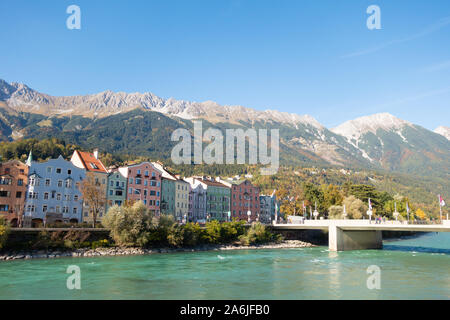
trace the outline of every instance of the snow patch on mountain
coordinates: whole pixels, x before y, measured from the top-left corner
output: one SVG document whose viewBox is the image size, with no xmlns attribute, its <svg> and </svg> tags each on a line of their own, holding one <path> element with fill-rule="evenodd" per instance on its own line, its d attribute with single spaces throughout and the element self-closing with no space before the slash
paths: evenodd
<svg viewBox="0 0 450 320">
<path fill-rule="evenodd" d="M 348 121 L 342 124 L 335 128 L 331 129 L 332 132 L 339 134 L 347 138 L 347 140 L 354 140 L 358 141 L 362 135 L 370 132 L 376 135 L 377 131 L 380 129 L 387 131 L 394 131 L 401 136 L 403 140 L 406 140 L 400 131 L 406 126 L 412 126 L 412 123 L 398 118 L 388 113 L 380 113 L 372 115 L 362 117 L 352 120 Z"/>
<path fill-rule="evenodd" d="M 450 127 L 442 126 L 440 126 L 434 130 L 434 132 L 441 135 L 445 137 L 449 140 L 450 140 Z"/>
</svg>

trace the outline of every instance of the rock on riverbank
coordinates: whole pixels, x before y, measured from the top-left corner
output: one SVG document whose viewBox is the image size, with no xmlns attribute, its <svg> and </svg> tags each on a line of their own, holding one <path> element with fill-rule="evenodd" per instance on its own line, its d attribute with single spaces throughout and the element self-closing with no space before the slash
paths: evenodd
<svg viewBox="0 0 450 320">
<path fill-rule="evenodd" d="M 69 251 L 55 250 L 45 250 L 22 252 L 8 252 L 0 253 L 0 261 L 12 260 L 52 258 L 69 257 L 84 257 L 107 256 L 136 255 L 140 255 L 162 253 L 189 252 L 206 251 L 240 250 L 257 249 L 272 249 L 313 247 L 312 243 L 309 243 L 297 240 L 287 240 L 280 243 L 274 243 L 259 245 L 241 246 L 243 245 L 207 245 L 190 248 L 152 248 L 148 249 L 138 248 L 129 248 L 115 247 L 91 249 L 90 248 L 82 249 L 77 249 Z"/>
</svg>

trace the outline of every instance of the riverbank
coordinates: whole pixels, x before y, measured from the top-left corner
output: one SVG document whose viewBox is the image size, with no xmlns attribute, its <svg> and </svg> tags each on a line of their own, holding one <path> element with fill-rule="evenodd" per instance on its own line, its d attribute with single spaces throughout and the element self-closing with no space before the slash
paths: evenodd
<svg viewBox="0 0 450 320">
<path fill-rule="evenodd" d="M 231 244 L 227 245 L 206 245 L 189 248 L 156 248 L 114 247 L 106 247 L 93 249 L 89 248 L 85 248 L 70 250 L 59 250 L 55 249 L 43 250 L 37 250 L 14 252 L 6 252 L 0 253 L 0 261 L 28 259 L 63 258 L 64 257 L 84 257 L 107 256 L 143 255 L 151 254 L 185 252 L 212 251 L 241 250 L 266 249 L 274 249 L 297 248 L 314 247 L 315 245 L 307 242 L 296 240 L 287 240 L 280 243 L 273 243 L 257 245 L 251 245 L 247 246 Z"/>
</svg>

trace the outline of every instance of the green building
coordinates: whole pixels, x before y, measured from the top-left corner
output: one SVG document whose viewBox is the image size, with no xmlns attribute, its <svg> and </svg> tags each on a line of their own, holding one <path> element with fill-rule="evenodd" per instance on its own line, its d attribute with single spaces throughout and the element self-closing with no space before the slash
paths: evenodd
<svg viewBox="0 0 450 320">
<path fill-rule="evenodd" d="M 230 213 L 230 207 L 231 189 L 227 186 L 221 183 L 211 179 L 203 178 L 201 179 L 196 179 L 206 187 L 206 211 L 207 219 L 210 220 L 227 221 Z"/>
<path fill-rule="evenodd" d="M 152 164 L 161 174 L 161 199 L 160 210 L 161 214 L 172 215 L 175 219 L 176 207 L 175 203 L 176 195 L 176 186 L 177 178 L 165 169 L 162 163 L 156 162 L 152 162 Z"/>
<path fill-rule="evenodd" d="M 117 204 L 120 206 L 124 204 L 126 200 L 127 178 L 122 175 L 116 168 L 108 174 L 107 183 L 107 197 L 106 210 L 113 206 Z"/>
</svg>

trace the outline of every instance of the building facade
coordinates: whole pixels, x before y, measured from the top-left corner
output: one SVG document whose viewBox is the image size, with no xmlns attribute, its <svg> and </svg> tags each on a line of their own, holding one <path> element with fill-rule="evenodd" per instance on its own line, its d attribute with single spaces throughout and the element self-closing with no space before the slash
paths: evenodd
<svg viewBox="0 0 450 320">
<path fill-rule="evenodd" d="M 176 185 L 175 187 L 176 177 L 168 171 L 168 170 L 164 168 L 163 164 L 159 162 L 152 162 L 153 166 L 161 173 L 161 199 L 160 208 L 161 214 L 168 215 L 172 215 L 175 219 L 175 197 L 176 199 L 175 191 Z"/>
<path fill-rule="evenodd" d="M 189 202 L 190 184 L 185 181 L 181 179 L 177 175 L 175 183 L 175 217 L 176 221 L 186 223 L 189 219 Z"/>
<path fill-rule="evenodd" d="M 250 219 L 252 221 L 259 221 L 260 209 L 259 188 L 255 186 L 248 180 L 222 180 L 219 178 L 216 180 L 219 181 L 230 188 L 231 192 L 231 198 L 230 202 L 231 208 L 231 217 L 234 219 L 248 221 L 249 217 L 248 213 L 251 212 Z"/>
<path fill-rule="evenodd" d="M 206 216 L 207 220 L 229 221 L 230 213 L 230 195 L 231 195 L 229 187 L 209 177 L 196 177 L 195 179 L 200 183 L 201 183 L 206 191 Z"/>
<path fill-rule="evenodd" d="M 141 163 L 119 168 L 119 170 L 127 179 L 127 192 L 126 199 L 130 201 L 142 201 L 150 211 L 152 213 L 156 216 L 160 216 L 161 186 L 162 174 L 149 162 L 143 162 Z"/>
<path fill-rule="evenodd" d="M 199 181 L 194 178 L 186 178 L 183 180 L 190 184 L 188 211 L 188 221 L 191 222 L 206 223 L 206 205 L 207 207 L 206 200 L 207 195 L 206 192 L 206 186 Z"/>
<path fill-rule="evenodd" d="M 260 195 L 260 222 L 267 224 L 270 224 L 275 220 L 276 212 L 278 209 L 277 201 L 275 193 L 275 189 L 271 195 Z"/>
<path fill-rule="evenodd" d="M 85 176 L 85 170 L 77 167 L 70 162 L 65 160 L 61 157 L 40 163 L 31 161 L 28 178 L 27 196 L 25 203 L 25 207 L 24 226 L 34 226 L 56 222 L 68 222 L 77 223 L 81 222 L 82 218 L 83 203 L 80 190 L 80 185 Z"/>
<path fill-rule="evenodd" d="M 29 167 L 25 164 L 17 160 L 12 160 L 0 164 L 0 217 L 4 218 L 12 227 L 16 227 L 22 225 L 25 206 L 25 201 L 28 179 L 28 171 Z"/>
<path fill-rule="evenodd" d="M 99 186 L 100 192 L 100 196 L 105 204 L 100 210 L 97 215 L 96 221 L 100 223 L 106 212 L 107 186 L 108 172 L 106 168 L 100 160 L 97 149 L 95 149 L 93 153 L 88 152 L 84 152 L 76 150 L 71 157 L 71 161 L 76 167 L 84 169 L 86 171 L 86 175 L 91 175 L 95 179 L 95 183 Z M 93 220 L 93 214 L 88 202 L 89 201 L 84 200 L 83 205 L 83 222 L 91 223 Z"/>
<path fill-rule="evenodd" d="M 109 208 L 115 205 L 121 206 L 125 204 L 126 199 L 127 185 L 127 178 L 121 174 L 118 169 L 113 169 L 108 173 L 107 184 L 107 194 L 106 213 Z"/>
</svg>

